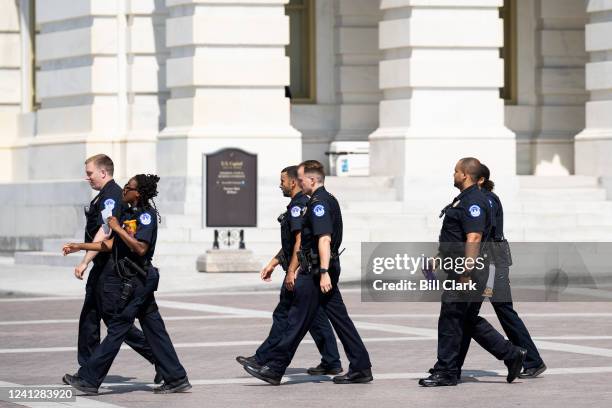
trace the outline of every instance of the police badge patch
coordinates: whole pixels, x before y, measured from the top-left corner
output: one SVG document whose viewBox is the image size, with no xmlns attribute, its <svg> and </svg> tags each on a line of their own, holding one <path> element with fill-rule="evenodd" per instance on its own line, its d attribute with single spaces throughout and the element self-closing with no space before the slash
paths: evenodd
<svg viewBox="0 0 612 408">
<path fill-rule="evenodd" d="M 290 211 L 291 211 L 291 216 L 294 217 L 298 217 L 301 215 L 302 211 L 300 207 L 298 206 L 293 206 Z"/>
<path fill-rule="evenodd" d="M 151 224 L 152 219 L 150 214 L 146 213 L 144 213 L 140 215 L 139 219 L 142 225 L 147 225 Z"/>
<path fill-rule="evenodd" d="M 105 208 L 108 208 L 113 209 L 115 206 L 115 201 L 112 199 L 110 198 L 106 200 L 105 199 L 104 204 Z"/>
<path fill-rule="evenodd" d="M 319 204 L 315 206 L 313 210 L 314 213 L 317 217 L 321 217 L 325 214 L 325 210 L 323 205 Z"/>
<path fill-rule="evenodd" d="M 479 217 L 481 213 L 481 210 L 479 206 L 477 205 L 472 205 L 469 209 L 470 215 L 474 218 Z"/>
</svg>

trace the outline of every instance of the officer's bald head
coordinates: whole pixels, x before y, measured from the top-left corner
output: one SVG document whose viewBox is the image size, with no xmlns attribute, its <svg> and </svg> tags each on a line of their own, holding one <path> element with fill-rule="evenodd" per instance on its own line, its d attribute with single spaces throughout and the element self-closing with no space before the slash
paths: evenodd
<svg viewBox="0 0 612 408">
<path fill-rule="evenodd" d="M 462 191 L 472 185 L 477 183 L 481 173 L 481 164 L 479 160 L 475 158 L 471 157 L 466 157 L 459 160 L 455 167 L 454 176 L 454 186 Z"/>
<path fill-rule="evenodd" d="M 476 183 L 480 177 L 481 173 L 481 162 L 477 159 L 472 157 L 468 157 L 460 160 L 459 162 L 459 166 L 462 172 L 468 176 L 469 176 L 472 182 Z"/>
</svg>

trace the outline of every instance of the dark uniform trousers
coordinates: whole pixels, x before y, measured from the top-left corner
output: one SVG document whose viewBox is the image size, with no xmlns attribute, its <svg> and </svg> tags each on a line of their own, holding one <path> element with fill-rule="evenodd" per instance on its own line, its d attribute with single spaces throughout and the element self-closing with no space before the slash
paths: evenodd
<svg viewBox="0 0 612 408">
<path fill-rule="evenodd" d="M 478 315 L 483 301 L 481 296 L 469 296 L 457 291 L 445 291 L 442 296 L 441 310 L 438 325 L 438 359 L 434 369 L 439 372 L 455 377 L 460 371 L 467 353 L 466 340 L 468 347 L 470 338 L 475 339 L 481 346 L 499 360 L 507 360 L 513 358 L 516 352 L 514 345 L 503 337 L 487 320 Z M 477 293 L 481 293 L 485 283 L 474 278 L 477 282 Z"/>
<path fill-rule="evenodd" d="M 87 382 L 97 387 L 101 385 L 123 343 L 133 327 L 134 320 L 138 318 L 154 359 L 157 363 L 157 367 L 165 382 L 171 384 L 179 382 L 186 377 L 186 373 L 179 360 L 166 329 L 162 318 L 157 309 L 153 293 L 157 286 L 159 276 L 155 268 L 149 269 L 147 280 L 144 284 L 138 279 L 133 280 L 136 284 L 134 295 L 126 306 L 121 310 L 117 310 L 121 294 L 121 280 L 113 273 L 114 264 L 111 260 L 107 264 L 97 286 L 102 289 L 101 306 L 102 317 L 107 326 L 107 335 L 88 360 L 79 370 L 78 375 Z"/>
<path fill-rule="evenodd" d="M 100 322 L 105 316 L 100 310 L 102 291 L 98 289 L 98 281 L 104 265 L 94 263 L 87 280 L 85 297 L 79 320 L 78 343 L 78 360 L 79 366 L 85 365 L 96 349 L 100 344 Z M 128 345 L 152 364 L 156 364 L 151 348 L 148 344 L 142 331 L 133 326 L 128 331 L 125 341 Z M 108 326 L 108 321 L 104 320 L 106 325 Z"/>
<path fill-rule="evenodd" d="M 527 354 L 524 362 L 523 367 L 527 369 L 537 367 L 544 363 L 525 325 L 513 307 L 509 277 L 509 266 L 498 264 L 495 269 L 495 273 L 494 294 L 491 303 L 503 329 L 511 343 L 527 350 Z M 470 331 L 468 326 L 462 343 L 459 361 L 459 369 L 462 366 L 468 351 L 471 338 L 474 338 L 485 350 L 489 350 L 486 344 L 481 343 L 482 339 L 478 337 L 473 337 L 473 331 Z"/>
<path fill-rule="evenodd" d="M 287 328 L 277 346 L 270 350 L 269 359 L 266 363 L 271 369 L 279 374 L 283 374 L 290 363 L 301 341 L 312 325 L 317 316 L 319 309 L 323 309 L 343 346 L 345 352 L 349 361 L 349 371 L 355 371 L 367 369 L 371 367 L 369 355 L 354 325 L 349 316 L 338 286 L 338 279 L 340 271 L 339 261 L 332 261 L 329 271 L 333 287 L 327 294 L 323 294 L 320 289 L 319 277 L 300 272 L 296 280 L 293 304 L 289 311 Z"/>
<path fill-rule="evenodd" d="M 327 368 L 341 368 L 340 358 L 335 337 L 331 326 L 323 308 L 319 308 L 316 314 L 309 331 L 322 357 L 321 364 Z M 269 356 L 270 350 L 280 342 L 288 326 L 288 320 L 290 308 L 295 296 L 293 291 L 289 291 L 283 283 L 280 294 L 279 302 L 273 313 L 273 323 L 269 334 L 267 338 L 256 351 L 256 358 L 259 363 L 262 364 L 269 360 Z"/>
</svg>

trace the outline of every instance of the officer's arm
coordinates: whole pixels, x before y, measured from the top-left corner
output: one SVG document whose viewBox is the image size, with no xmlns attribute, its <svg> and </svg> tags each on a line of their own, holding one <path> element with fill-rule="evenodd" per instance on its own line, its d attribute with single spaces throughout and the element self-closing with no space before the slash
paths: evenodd
<svg viewBox="0 0 612 408">
<path fill-rule="evenodd" d="M 293 248 L 290 262 L 288 268 L 288 272 L 295 272 L 299 265 L 297 254 L 301 246 L 301 232 L 298 231 L 296 234 L 296 238 L 294 247 Z"/>
<path fill-rule="evenodd" d="M 144 256 L 147 252 L 149 247 L 148 243 L 140 241 L 133 237 L 125 230 L 119 226 L 115 226 L 114 229 L 112 225 L 113 230 L 124 243 L 129 247 L 131 251 L 135 253 L 139 256 Z"/>
<path fill-rule="evenodd" d="M 330 261 L 331 253 L 331 234 L 324 234 L 319 237 L 318 242 L 318 247 L 320 268 L 328 269 Z"/>
<path fill-rule="evenodd" d="M 92 242 L 95 243 L 103 241 L 107 239 L 109 239 L 108 238 L 110 234 L 105 233 L 104 229 L 101 226 L 94 237 Z M 89 265 L 89 264 L 95 257 L 98 253 L 98 251 L 94 251 L 88 250 L 84 256 L 81 262 L 82 264 Z"/>
<path fill-rule="evenodd" d="M 273 268 L 275 268 L 281 263 L 282 255 L 283 257 L 283 252 L 282 247 L 273 258 L 269 261 L 268 265 Z"/>
<path fill-rule="evenodd" d="M 87 243 L 71 243 L 65 244 L 62 250 L 65 255 L 83 250 L 96 253 L 101 252 L 110 252 L 112 248 L 113 244 L 113 237 L 112 239 L 97 242 Z"/>
<path fill-rule="evenodd" d="M 466 259 L 472 258 L 470 259 L 476 260 L 479 255 L 480 251 L 480 243 L 482 239 L 482 233 L 478 232 L 473 232 L 466 235 L 467 239 L 466 240 L 465 255 Z M 469 275 L 470 271 L 465 272 Z"/>
</svg>

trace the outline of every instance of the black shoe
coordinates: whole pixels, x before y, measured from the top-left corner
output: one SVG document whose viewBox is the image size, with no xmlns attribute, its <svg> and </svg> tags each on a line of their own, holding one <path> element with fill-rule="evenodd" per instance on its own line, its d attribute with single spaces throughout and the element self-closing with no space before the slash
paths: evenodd
<svg viewBox="0 0 612 408">
<path fill-rule="evenodd" d="M 78 377 L 78 372 L 72 375 L 68 374 L 63 375 L 62 382 L 67 385 L 70 385 L 68 379 L 68 377 Z"/>
<path fill-rule="evenodd" d="M 319 366 L 308 368 L 307 373 L 310 375 L 335 375 L 339 374 L 343 371 L 342 367 L 331 368 L 327 367 L 322 364 L 317 365 Z"/>
<path fill-rule="evenodd" d="M 546 371 L 547 367 L 543 362 L 540 366 L 527 369 L 525 369 L 519 374 L 519 378 L 524 379 L 530 379 L 535 378 L 540 375 L 545 371 Z"/>
<path fill-rule="evenodd" d="M 98 395 L 98 388 L 88 383 L 79 377 L 75 375 L 75 376 L 69 375 L 71 374 L 66 374 L 63 379 L 67 384 L 76 389 L 86 394 L 94 395 Z"/>
<path fill-rule="evenodd" d="M 154 394 L 166 394 L 183 392 L 187 391 L 192 388 L 192 386 L 189 381 L 187 377 L 179 382 L 168 384 L 170 383 L 165 383 L 159 387 L 153 389 Z"/>
<path fill-rule="evenodd" d="M 461 379 L 461 370 L 459 370 L 459 372 L 457 374 L 457 381 L 460 381 Z M 434 368 L 430 368 L 428 371 L 429 374 L 433 374 L 435 373 L 435 369 Z"/>
<path fill-rule="evenodd" d="M 346 384 L 367 383 L 373 381 L 372 370 L 370 368 L 362 370 L 354 371 L 349 371 L 346 375 L 337 376 L 332 379 L 335 384 Z"/>
<path fill-rule="evenodd" d="M 513 382 L 519 375 L 521 373 L 521 369 L 527 353 L 527 350 L 523 349 L 524 348 L 517 347 L 517 351 L 514 358 L 507 360 L 504 362 L 508 368 L 508 374 L 506 379 L 508 383 Z"/>
<path fill-rule="evenodd" d="M 255 356 L 254 355 L 249 357 L 240 356 L 236 357 L 236 361 L 244 367 L 249 366 L 256 368 L 261 368 L 261 364 L 259 364 Z"/>
<path fill-rule="evenodd" d="M 440 373 L 433 372 L 429 377 L 420 379 L 418 382 L 418 384 L 424 387 L 452 386 L 457 386 L 457 381 L 456 377 L 450 376 Z"/>
<path fill-rule="evenodd" d="M 265 365 L 261 367 L 254 367 L 247 365 L 244 366 L 245 371 L 254 377 L 273 385 L 279 385 L 282 379 L 282 375 L 274 371 L 269 367 Z"/>
</svg>

